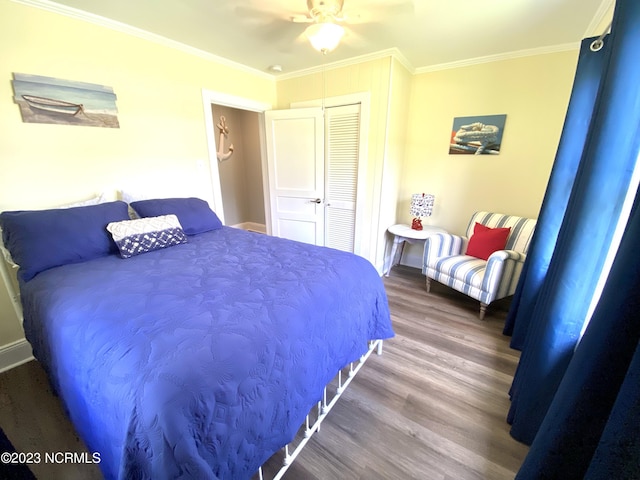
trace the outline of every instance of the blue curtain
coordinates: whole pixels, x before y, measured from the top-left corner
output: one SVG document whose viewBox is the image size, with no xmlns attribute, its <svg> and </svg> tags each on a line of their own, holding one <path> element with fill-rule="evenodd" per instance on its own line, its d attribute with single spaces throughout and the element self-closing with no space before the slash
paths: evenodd
<svg viewBox="0 0 640 480">
<path fill-rule="evenodd" d="M 640 256 L 637 249 L 640 244 L 640 195 L 636 195 L 636 201 L 599 303 L 570 363 L 541 427 L 517 476 L 516 480 L 551 479 L 610 479 L 621 480 L 640 479 Z"/>
<path fill-rule="evenodd" d="M 636 0 L 617 0 L 611 34 L 604 39 L 605 48 L 593 53 L 590 48 L 593 39 L 585 40 L 582 44 L 574 86 L 558 152 L 525 268 L 508 317 L 505 333 L 513 333 L 512 346 L 523 350 L 511 390 L 512 405 L 508 417 L 513 438 L 528 444 L 532 443 L 572 359 L 620 214 L 638 156 L 640 132 L 640 2 Z"/>
<path fill-rule="evenodd" d="M 590 47 L 595 39 L 585 39 L 582 43 L 570 101 L 558 149 L 547 187 L 536 227 L 516 292 L 512 300 L 510 310 L 506 321 L 504 333 L 511 336 L 511 348 L 522 350 L 534 308 L 547 273 L 566 211 L 573 184 L 576 177 L 586 142 L 605 63 L 609 59 L 611 42 L 607 40 L 600 51 L 592 52 Z"/>
</svg>

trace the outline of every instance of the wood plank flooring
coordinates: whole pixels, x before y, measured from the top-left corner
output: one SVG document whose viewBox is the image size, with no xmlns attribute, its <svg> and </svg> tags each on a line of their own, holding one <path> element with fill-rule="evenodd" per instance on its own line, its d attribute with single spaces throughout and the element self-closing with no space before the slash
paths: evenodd
<svg viewBox="0 0 640 480">
<path fill-rule="evenodd" d="M 332 479 L 375 480 L 409 479 L 434 480 L 513 479 L 529 448 L 509 437 L 509 427 L 505 420 L 509 405 L 508 392 L 520 353 L 508 347 L 509 338 L 501 335 L 509 300 L 499 301 L 489 306 L 485 320 L 478 320 L 478 302 L 436 283 L 427 295 L 420 270 L 398 265 L 385 280 L 396 337 L 385 342 L 381 357 L 373 354 L 284 478 L 318 480 Z M 30 362 L 0 375 L 0 425 L 19 451 L 86 451 L 66 418 L 58 400 L 51 392 L 38 362 Z M 39 479 L 101 479 L 96 465 L 49 465 L 32 465 L 32 470 Z M 265 466 L 265 479 L 279 466 L 282 456 L 278 454 Z"/>
</svg>

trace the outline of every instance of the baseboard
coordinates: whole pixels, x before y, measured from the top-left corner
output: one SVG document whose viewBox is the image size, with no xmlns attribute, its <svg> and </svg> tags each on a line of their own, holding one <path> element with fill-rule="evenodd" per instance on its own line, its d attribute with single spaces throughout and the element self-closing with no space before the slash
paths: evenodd
<svg viewBox="0 0 640 480">
<path fill-rule="evenodd" d="M 404 265 L 416 268 L 422 268 L 423 258 L 423 245 L 407 245 L 405 249 L 401 263 Z"/>
<path fill-rule="evenodd" d="M 0 347 L 0 373 L 11 369 L 34 359 L 31 346 L 25 339 L 22 339 Z"/>
<path fill-rule="evenodd" d="M 266 233 L 266 226 L 262 224 L 260 224 L 253 222 L 244 222 L 238 224 L 232 225 L 232 227 L 259 233 Z"/>
</svg>

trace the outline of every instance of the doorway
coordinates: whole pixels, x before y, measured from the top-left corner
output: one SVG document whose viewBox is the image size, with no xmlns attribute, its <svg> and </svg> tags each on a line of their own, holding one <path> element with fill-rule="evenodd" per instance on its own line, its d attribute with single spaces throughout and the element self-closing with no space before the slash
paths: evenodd
<svg viewBox="0 0 640 480">
<path fill-rule="evenodd" d="M 263 185 L 262 156 L 260 133 L 260 113 L 215 104 L 211 105 L 217 140 L 216 156 L 220 180 L 220 186 L 226 224 L 232 226 L 248 230 L 266 233 L 265 207 Z"/>
<path fill-rule="evenodd" d="M 252 185 L 262 183 L 262 206 L 266 233 L 271 234 L 273 224 L 271 202 L 271 194 L 273 189 L 269 184 L 265 132 L 265 112 L 271 110 L 271 105 L 211 91 L 203 90 L 203 100 L 206 126 L 209 149 L 213 207 L 224 225 L 234 225 L 234 216 L 232 200 L 226 200 L 221 175 L 226 167 L 225 162 L 232 161 L 233 154 L 229 160 L 219 162 L 216 157 L 219 140 L 216 126 L 217 120 L 213 114 L 222 115 L 216 110 L 224 107 L 245 112 L 255 112 L 258 125 L 258 133 L 260 148 L 260 180 L 254 179 Z M 365 207 L 364 202 L 365 197 L 367 145 L 369 118 L 369 93 L 360 93 L 290 105 L 294 109 L 302 107 L 321 107 L 323 102 L 326 108 L 350 105 L 358 105 L 359 110 L 357 171 L 353 180 L 355 190 L 353 194 L 355 205 L 351 204 L 348 208 L 349 223 L 348 228 L 352 231 L 350 240 L 345 243 L 343 238 L 334 231 L 329 234 L 344 244 L 343 249 L 362 255 L 370 243 L 370 231 L 366 226 L 368 222 L 364 216 Z M 345 209 L 345 203 L 334 202 L 334 207 Z M 339 210 L 335 209 L 330 214 L 335 218 Z M 321 138 L 317 140 L 324 144 L 327 138 Z M 341 218 L 346 218 L 343 211 Z"/>
<path fill-rule="evenodd" d="M 264 112 L 271 109 L 272 105 L 235 96 L 203 89 L 202 91 L 206 133 L 208 146 L 212 196 L 210 204 L 224 225 L 246 227 L 263 230 L 269 233 L 270 218 L 264 202 L 268 200 L 268 182 L 262 172 L 266 172 L 266 165 L 264 155 Z M 234 144 L 234 152 L 228 159 L 220 161 L 217 158 L 218 144 L 220 140 L 218 125 L 221 116 L 229 113 L 234 126 L 226 119 L 230 137 L 233 131 L 238 131 L 239 145 Z M 240 187 L 243 182 L 252 189 L 250 201 L 243 198 L 244 189 Z M 242 174 L 240 166 L 246 162 L 253 171 L 248 175 Z M 251 132 L 244 140 L 242 133 L 242 125 L 248 125 Z M 226 138 L 223 153 L 228 153 L 228 146 L 235 141 L 231 138 Z M 237 201 L 252 205 L 241 208 L 236 207 Z M 231 186 L 223 188 L 221 173 L 224 177 L 224 185 L 230 180 Z M 242 155 L 236 156 L 236 148 L 242 147 Z M 233 165 L 234 156 L 242 158 Z M 255 223 L 250 219 L 259 219 Z"/>
</svg>

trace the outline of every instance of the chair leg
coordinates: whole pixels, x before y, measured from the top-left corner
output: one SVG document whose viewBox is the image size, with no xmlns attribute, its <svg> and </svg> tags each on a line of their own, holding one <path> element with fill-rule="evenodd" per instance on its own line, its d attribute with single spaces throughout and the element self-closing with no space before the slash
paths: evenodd
<svg viewBox="0 0 640 480">
<path fill-rule="evenodd" d="M 431 279 L 428 277 L 426 277 L 426 290 L 428 294 L 430 292 L 431 284 Z"/>
<path fill-rule="evenodd" d="M 479 318 L 480 320 L 484 320 L 486 309 L 488 305 L 481 302 L 480 305 L 480 309 Z"/>
</svg>

